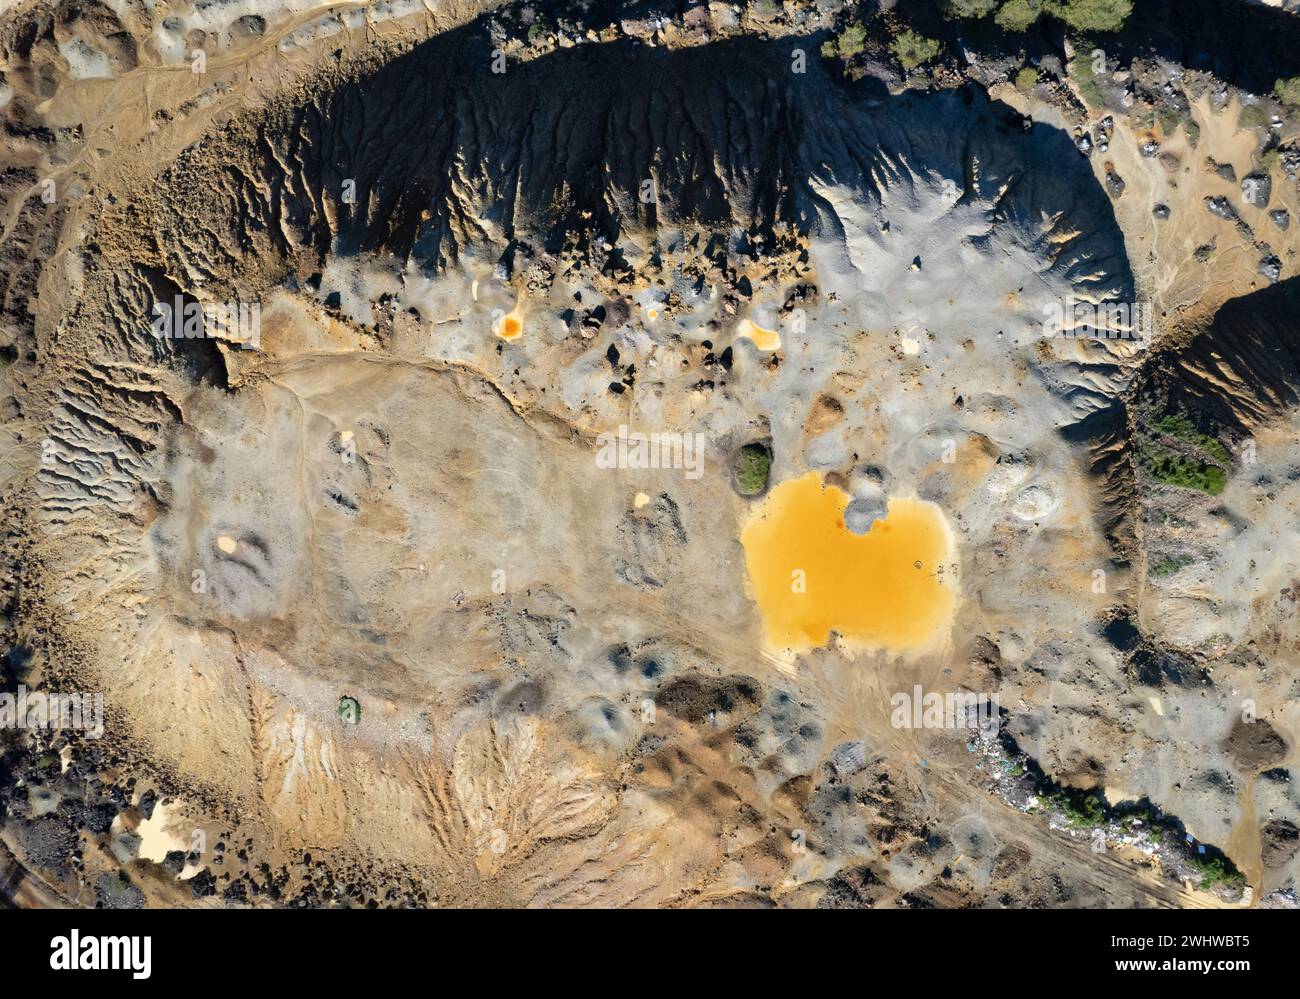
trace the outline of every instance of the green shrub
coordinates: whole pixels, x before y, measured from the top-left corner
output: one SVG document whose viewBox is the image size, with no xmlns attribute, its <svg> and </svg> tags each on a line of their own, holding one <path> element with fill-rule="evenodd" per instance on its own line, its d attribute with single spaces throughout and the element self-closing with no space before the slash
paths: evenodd
<svg viewBox="0 0 1300 999">
<path fill-rule="evenodd" d="M 821 50 L 823 55 L 828 58 L 837 57 L 847 59 L 859 54 L 865 49 L 866 28 L 859 24 L 850 24 L 835 38 L 824 43 Z"/>
<path fill-rule="evenodd" d="M 995 21 L 997 25 L 1005 30 L 1015 32 L 1024 32 L 1037 21 L 1043 12 L 1043 5 L 1041 0 L 1006 0 L 995 15 Z"/>
<path fill-rule="evenodd" d="M 1161 433 L 1166 434 L 1198 448 L 1220 463 L 1231 464 L 1231 458 L 1227 449 L 1218 438 L 1199 432 L 1186 416 L 1170 413 L 1162 416 L 1155 422 L 1154 427 Z"/>
<path fill-rule="evenodd" d="M 1121 29 L 1132 11 L 1132 0 L 1004 0 L 995 17 L 996 23 L 1005 30 L 1023 33 L 1044 14 L 1054 16 L 1075 31 L 1111 33 Z"/>
<path fill-rule="evenodd" d="M 1200 890 L 1207 890 L 1220 884 L 1236 887 L 1244 885 L 1245 879 L 1230 863 L 1221 858 L 1202 859 L 1198 856 L 1194 856 L 1191 863 L 1201 873 Z"/>
<path fill-rule="evenodd" d="M 1071 828 L 1084 830 L 1098 827 L 1106 821 L 1104 804 L 1097 795 L 1084 793 L 1074 789 L 1058 788 L 1039 795 L 1044 804 L 1043 811 L 1048 812 L 1054 807 L 1061 810 Z"/>
<path fill-rule="evenodd" d="M 1039 77 L 1039 73 L 1037 69 L 1033 67 L 1024 67 L 1017 72 L 1015 79 L 1015 85 L 1020 89 L 1026 91 L 1031 91 L 1037 85 Z"/>
<path fill-rule="evenodd" d="M 1077 31 L 1086 32 L 1115 32 L 1120 30 L 1132 11 L 1132 0 L 1049 0 L 1047 11 Z"/>
<path fill-rule="evenodd" d="M 1104 95 L 1096 82 L 1091 59 L 1081 55 L 1070 65 L 1070 72 L 1084 101 L 1089 107 L 1098 108 L 1104 104 Z"/>
<path fill-rule="evenodd" d="M 1139 459 L 1150 475 L 1159 482 L 1177 487 L 1193 489 L 1212 495 L 1219 495 L 1226 485 L 1226 472 L 1215 465 L 1193 459 L 1179 453 L 1154 445 L 1147 445 L 1141 451 Z"/>
<path fill-rule="evenodd" d="M 935 58 L 941 50 L 942 46 L 938 40 L 931 39 L 908 29 L 899 33 L 891 43 L 890 48 L 903 66 L 908 71 Z"/>
<path fill-rule="evenodd" d="M 1270 123 L 1267 113 L 1263 107 L 1258 105 L 1244 105 L 1241 111 L 1238 123 L 1241 128 L 1250 129 L 1265 127 Z"/>
<path fill-rule="evenodd" d="M 766 489 L 773 455 L 766 444 L 760 443 L 751 443 L 742 446 L 735 468 L 736 481 L 740 494 L 748 496 L 757 495 Z"/>
<path fill-rule="evenodd" d="M 1141 466 L 1157 481 L 1174 486 L 1193 489 L 1215 495 L 1222 493 L 1232 461 L 1228 448 L 1214 435 L 1203 433 L 1183 414 L 1168 412 L 1144 422 L 1138 441 L 1138 459 Z M 1192 447 L 1201 457 L 1190 456 L 1172 447 L 1160 438 L 1169 438 Z"/>
<path fill-rule="evenodd" d="M 1167 577 L 1176 573 L 1194 561 L 1191 556 L 1176 556 L 1160 560 L 1149 567 L 1149 575 L 1159 578 Z"/>
<path fill-rule="evenodd" d="M 1078 798 L 1066 795 L 1062 803 L 1069 824 L 1075 829 L 1090 829 L 1101 825 L 1105 820 L 1104 808 L 1100 799 L 1094 795 L 1083 796 Z"/>
<path fill-rule="evenodd" d="M 945 16 L 952 18 L 981 18 L 986 16 L 997 7 L 999 0 L 942 0 L 942 11 Z"/>
<path fill-rule="evenodd" d="M 1282 79 L 1278 79 L 1275 84 L 1274 93 L 1279 101 L 1291 108 L 1300 108 L 1300 76 Z"/>
</svg>

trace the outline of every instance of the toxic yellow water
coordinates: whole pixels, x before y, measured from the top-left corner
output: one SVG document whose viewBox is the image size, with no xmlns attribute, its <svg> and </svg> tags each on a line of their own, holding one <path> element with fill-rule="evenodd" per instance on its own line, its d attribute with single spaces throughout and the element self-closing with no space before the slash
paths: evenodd
<svg viewBox="0 0 1300 999">
<path fill-rule="evenodd" d="M 501 339 L 511 341 L 518 339 L 522 335 L 523 329 L 522 319 L 518 316 L 516 310 L 504 316 L 499 322 L 496 332 Z"/>
<path fill-rule="evenodd" d="M 772 351 L 779 349 L 780 345 L 780 336 L 777 331 L 764 328 L 748 319 L 744 319 L 737 325 L 736 336 L 750 338 L 759 350 Z"/>
<path fill-rule="evenodd" d="M 889 500 L 887 516 L 876 521 L 865 535 L 856 535 L 845 527 L 844 512 L 851 497 L 836 486 L 824 486 L 818 473 L 783 482 L 771 492 L 740 534 L 753 595 L 762 613 L 770 646 L 798 652 L 825 645 L 833 629 L 851 646 L 899 652 L 919 650 L 947 634 L 956 602 L 949 532 L 941 510 L 926 501 L 900 498 Z M 939 569 L 947 563 L 948 584 Z"/>
</svg>

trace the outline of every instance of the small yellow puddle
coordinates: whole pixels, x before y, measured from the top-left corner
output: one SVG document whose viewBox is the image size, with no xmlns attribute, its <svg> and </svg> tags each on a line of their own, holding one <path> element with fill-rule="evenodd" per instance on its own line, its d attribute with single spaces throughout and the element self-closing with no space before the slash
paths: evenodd
<svg viewBox="0 0 1300 999">
<path fill-rule="evenodd" d="M 922 650 L 947 634 L 956 604 L 956 571 L 951 558 L 952 538 L 942 513 L 933 503 L 915 499 L 890 499 L 886 516 L 876 521 L 865 535 L 854 534 L 845 525 L 844 514 L 851 497 L 836 486 L 825 487 L 817 471 L 777 485 L 740 533 L 752 592 L 763 616 L 770 646 L 800 652 L 826 645 L 833 630 L 850 646 L 899 652 Z"/>
<path fill-rule="evenodd" d="M 779 349 L 781 343 L 779 334 L 776 330 L 766 329 L 747 319 L 743 319 L 736 327 L 736 336 L 750 338 L 759 350 L 766 351 L 773 351 Z"/>
<path fill-rule="evenodd" d="M 513 310 L 506 314 L 498 321 L 495 332 L 503 340 L 512 341 L 517 339 L 522 335 L 523 329 L 522 319 L 519 315 L 517 310 Z"/>
</svg>

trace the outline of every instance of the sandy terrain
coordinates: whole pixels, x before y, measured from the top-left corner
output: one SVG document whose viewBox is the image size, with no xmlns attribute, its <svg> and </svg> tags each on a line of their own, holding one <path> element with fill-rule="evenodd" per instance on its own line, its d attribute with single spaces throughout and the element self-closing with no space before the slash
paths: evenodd
<svg viewBox="0 0 1300 999">
<path fill-rule="evenodd" d="M 1297 867 L 1297 578 L 1299 350 L 1291 326 L 1299 217 L 1293 121 L 1251 126 L 1257 98 L 1150 60 L 1081 87 L 1077 71 L 1030 88 L 945 77 L 887 85 L 816 54 L 839 12 L 708 5 L 660 23 L 482 4 L 288 2 L 280 5 L 19 4 L 0 14 L 3 85 L 3 426 L 5 687 L 102 692 L 105 734 L 9 731 L 17 762 L 1 839 L 21 904 L 692 906 L 1185 906 L 1293 904 Z M 991 728 L 927 720 L 924 694 L 991 704 Z M 1156 93 L 1168 79 L 1189 90 L 1184 118 L 1116 99 L 1131 84 Z M 237 306 L 216 334 L 198 318 L 203 304 Z M 1178 458 L 1218 488 L 1174 482 Z M 1098 337 L 1076 308 L 1119 319 Z M 180 319 L 158 336 L 158 302 Z"/>
</svg>

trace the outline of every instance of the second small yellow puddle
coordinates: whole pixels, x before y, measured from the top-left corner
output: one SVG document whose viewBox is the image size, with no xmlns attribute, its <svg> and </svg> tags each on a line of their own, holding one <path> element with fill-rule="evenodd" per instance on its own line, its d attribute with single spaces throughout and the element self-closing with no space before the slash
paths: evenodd
<svg viewBox="0 0 1300 999">
<path fill-rule="evenodd" d="M 494 331 L 498 337 L 504 340 L 511 341 L 518 339 L 523 334 L 523 324 L 522 319 L 517 308 L 499 319 L 495 327 Z"/>
<path fill-rule="evenodd" d="M 746 337 L 752 340 L 758 349 L 764 351 L 773 351 L 779 349 L 781 343 L 779 334 L 776 330 L 767 329 L 756 324 L 749 319 L 743 319 L 736 327 L 736 337 Z"/>
<path fill-rule="evenodd" d="M 856 535 L 845 526 L 844 513 L 851 497 L 836 486 L 824 486 L 819 473 L 811 472 L 776 486 L 740 533 L 753 595 L 761 611 L 771 647 L 799 652 L 826 645 L 833 630 L 849 645 L 898 652 L 923 650 L 947 635 L 957 601 L 951 535 L 941 511 L 934 504 L 916 499 L 890 499 L 887 516 L 876 521 L 865 535 Z"/>
</svg>

